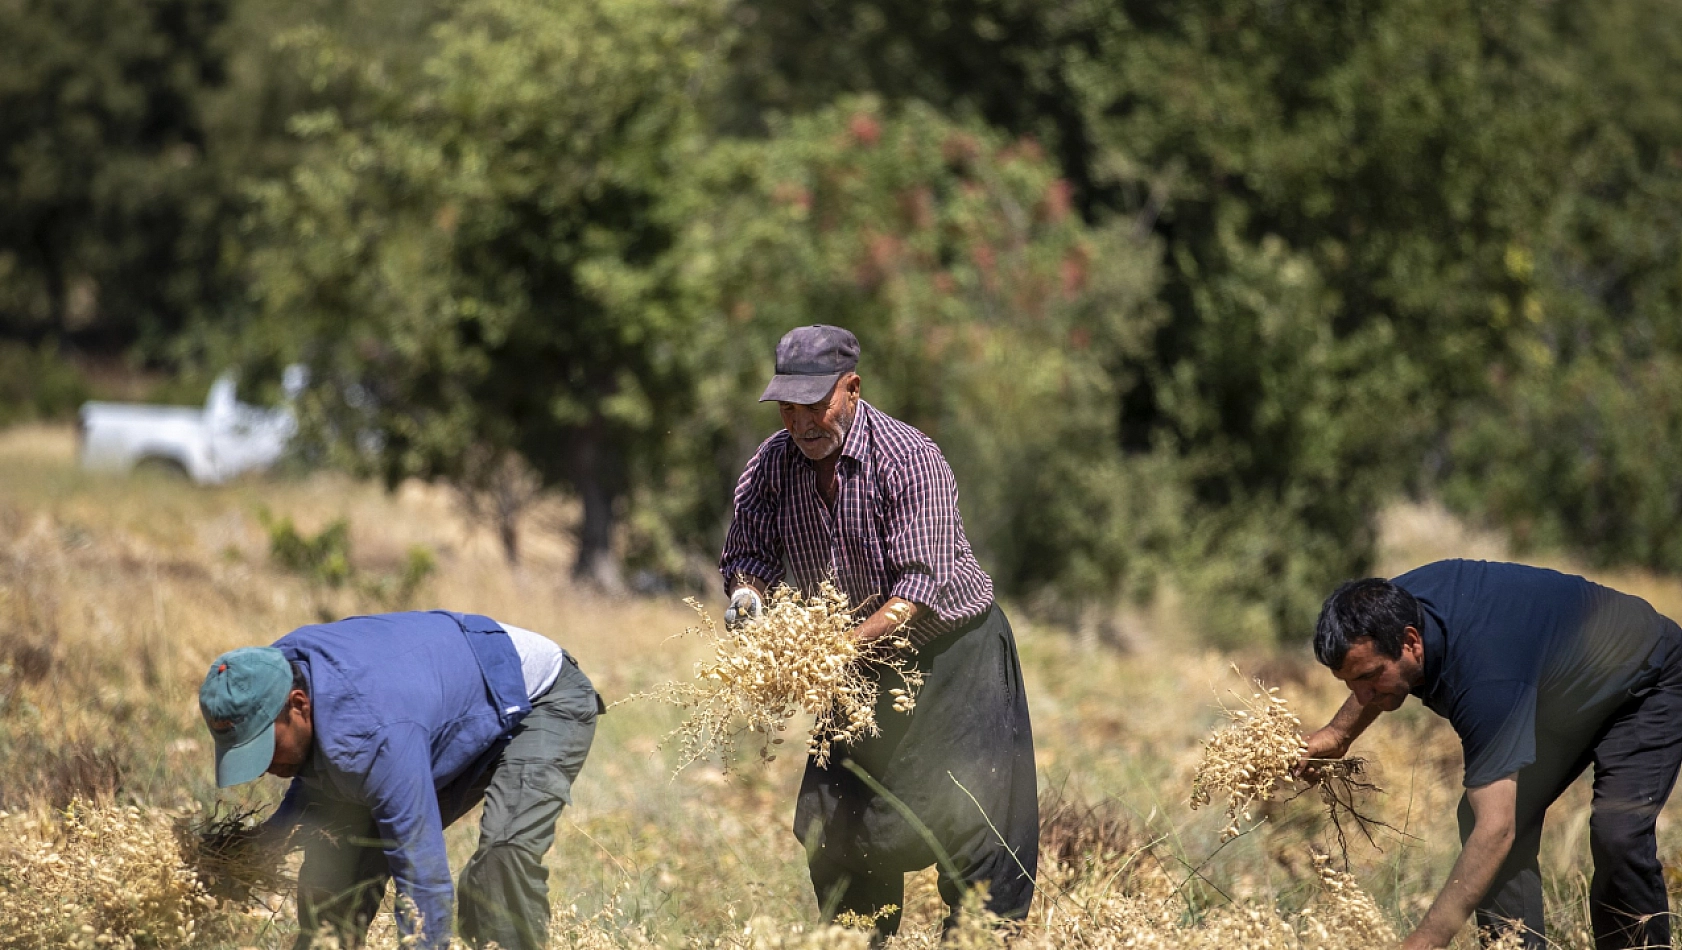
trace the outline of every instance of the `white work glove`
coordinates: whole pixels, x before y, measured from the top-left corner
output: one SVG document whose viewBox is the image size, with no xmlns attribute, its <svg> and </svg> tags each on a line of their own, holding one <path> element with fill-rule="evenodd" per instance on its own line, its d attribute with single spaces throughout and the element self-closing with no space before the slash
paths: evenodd
<svg viewBox="0 0 1682 950">
<path fill-rule="evenodd" d="M 733 628 L 744 622 L 761 620 L 764 611 L 761 597 L 753 588 L 744 586 L 736 589 L 731 596 L 729 604 L 724 613 L 726 628 Z"/>
</svg>

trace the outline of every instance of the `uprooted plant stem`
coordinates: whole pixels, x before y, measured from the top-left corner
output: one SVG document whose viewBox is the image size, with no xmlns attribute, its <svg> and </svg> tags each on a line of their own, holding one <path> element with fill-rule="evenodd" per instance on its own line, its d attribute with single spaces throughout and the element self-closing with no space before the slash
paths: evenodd
<svg viewBox="0 0 1682 950">
<path fill-rule="evenodd" d="M 883 679 L 901 683 L 888 689 L 896 712 L 909 713 L 922 682 L 902 621 L 893 634 L 866 645 L 854 639 L 854 612 L 845 594 L 826 581 L 810 599 L 783 585 L 770 592 L 763 618 L 721 632 L 709 614 L 691 598 L 686 600 L 700 617 L 700 625 L 685 630 L 716 642 L 713 662 L 697 664 L 693 682 L 669 682 L 621 701 L 654 698 L 689 710 L 689 717 L 665 738 L 682 740 L 679 769 L 715 753 L 727 770 L 735 760 L 737 740 L 744 732 L 758 736 L 760 760 L 771 761 L 791 718 L 802 712 L 815 718 L 805 751 L 826 765 L 835 745 L 881 734 L 875 713 Z"/>
</svg>

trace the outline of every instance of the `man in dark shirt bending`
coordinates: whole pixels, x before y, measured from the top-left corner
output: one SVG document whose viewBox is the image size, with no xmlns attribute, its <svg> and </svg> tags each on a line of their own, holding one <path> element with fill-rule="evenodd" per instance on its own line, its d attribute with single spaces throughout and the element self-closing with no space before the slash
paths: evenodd
<svg viewBox="0 0 1682 950">
<path fill-rule="evenodd" d="M 1574 576 L 1515 564 L 1454 560 L 1430 564 L 1389 581 L 1373 578 L 1345 583 L 1325 602 L 1313 641 L 1317 656 L 1353 693 L 1329 724 L 1307 738 L 1307 757 L 1342 757 L 1353 740 L 1382 712 L 1399 708 L 1411 693 L 1450 723 L 1463 742 L 1466 792 L 1459 810 L 1463 849 L 1446 884 L 1403 948 L 1446 947 L 1474 909 L 1482 928 L 1522 923 L 1526 947 L 1544 947 L 1542 891 L 1537 857 L 1544 811 L 1591 762 L 1594 768 L 1590 841 L 1595 870 L 1589 899 L 1597 948 L 1671 947 L 1666 886 L 1656 852 L 1655 823 L 1682 765 L 1682 629 L 1641 600 Z"/>
</svg>

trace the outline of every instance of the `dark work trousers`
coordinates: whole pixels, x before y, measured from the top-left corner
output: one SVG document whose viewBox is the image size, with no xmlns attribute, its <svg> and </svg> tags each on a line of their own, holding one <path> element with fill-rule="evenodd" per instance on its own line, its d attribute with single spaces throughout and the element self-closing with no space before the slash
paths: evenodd
<svg viewBox="0 0 1682 950">
<path fill-rule="evenodd" d="M 966 889 L 979 884 L 987 887 L 986 908 L 1004 918 L 1025 918 L 1032 898 L 1038 853 L 1038 809 L 1032 731 L 1014 638 L 1006 616 L 995 606 L 970 625 L 948 633 L 920 650 L 916 664 L 926 677 L 911 714 L 894 712 L 888 690 L 902 686 L 896 674 L 882 676 L 876 718 L 883 735 L 835 749 L 826 769 L 808 760 L 796 809 L 794 832 L 806 847 L 815 895 L 825 920 L 848 910 L 871 918 L 889 904 L 903 908 L 904 874 L 941 863 L 939 892 L 950 908 L 946 928 L 953 926 Z M 946 855 L 942 862 L 916 825 L 850 769 L 848 761 L 874 778 L 909 810 Z M 897 932 L 901 912 L 897 910 L 877 918 L 878 940 Z"/>
<path fill-rule="evenodd" d="M 483 800 L 479 843 L 456 883 L 459 937 L 474 947 L 494 942 L 506 950 L 538 950 L 546 946 L 549 920 L 548 875 L 542 860 L 554 841 L 556 823 L 592 744 L 600 702 L 592 685 L 569 655 L 561 673 L 503 744 L 489 751 L 483 768 L 469 768 L 472 781 L 439 791 L 441 817 L 447 827 Z M 391 872 L 369 809 L 353 802 L 310 802 L 303 817 L 304 861 L 299 873 L 297 950 L 309 948 L 322 926 L 334 933 L 344 947 L 360 946 L 386 891 Z"/>
<path fill-rule="evenodd" d="M 1594 870 L 1590 892 L 1590 909 L 1597 950 L 1671 946 L 1666 884 L 1657 854 L 1655 823 L 1673 788 L 1682 760 L 1682 657 L 1670 658 L 1656 685 L 1631 698 L 1587 737 L 1537 732 L 1538 761 L 1517 773 L 1516 837 L 1509 854 L 1477 912 L 1478 927 L 1497 931 L 1522 922 L 1526 948 L 1545 948 L 1543 896 L 1538 857 L 1545 810 L 1590 764 L 1594 765 L 1590 841 Z M 1470 834 L 1473 820 L 1469 803 L 1463 798 L 1458 812 L 1462 841 Z"/>
</svg>

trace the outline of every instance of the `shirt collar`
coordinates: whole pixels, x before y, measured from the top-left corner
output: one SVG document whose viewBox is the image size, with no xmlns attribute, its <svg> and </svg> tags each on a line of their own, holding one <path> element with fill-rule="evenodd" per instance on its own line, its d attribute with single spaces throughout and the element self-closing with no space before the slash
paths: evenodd
<svg viewBox="0 0 1682 950">
<path fill-rule="evenodd" d="M 318 742 L 313 733 L 313 721 L 312 724 L 312 737 L 304 761 L 295 777 L 316 782 L 319 778 L 319 771 L 316 766 L 317 757 L 316 752 Z M 315 694 L 313 682 L 313 671 L 308 660 L 301 658 L 295 662 L 302 670 L 304 676 L 306 693 L 313 698 Z"/>
<path fill-rule="evenodd" d="M 841 456 L 861 462 L 865 460 L 869 442 L 870 415 L 875 411 L 861 398 L 857 407 L 853 423 L 846 436 L 840 451 Z"/>
<path fill-rule="evenodd" d="M 1422 699 L 1427 699 L 1435 693 L 1439 685 L 1446 651 L 1446 633 L 1440 620 L 1420 601 L 1420 610 L 1423 626 L 1420 632 L 1423 645 L 1423 660 L 1424 674 L 1419 683 L 1411 692 Z"/>
</svg>

